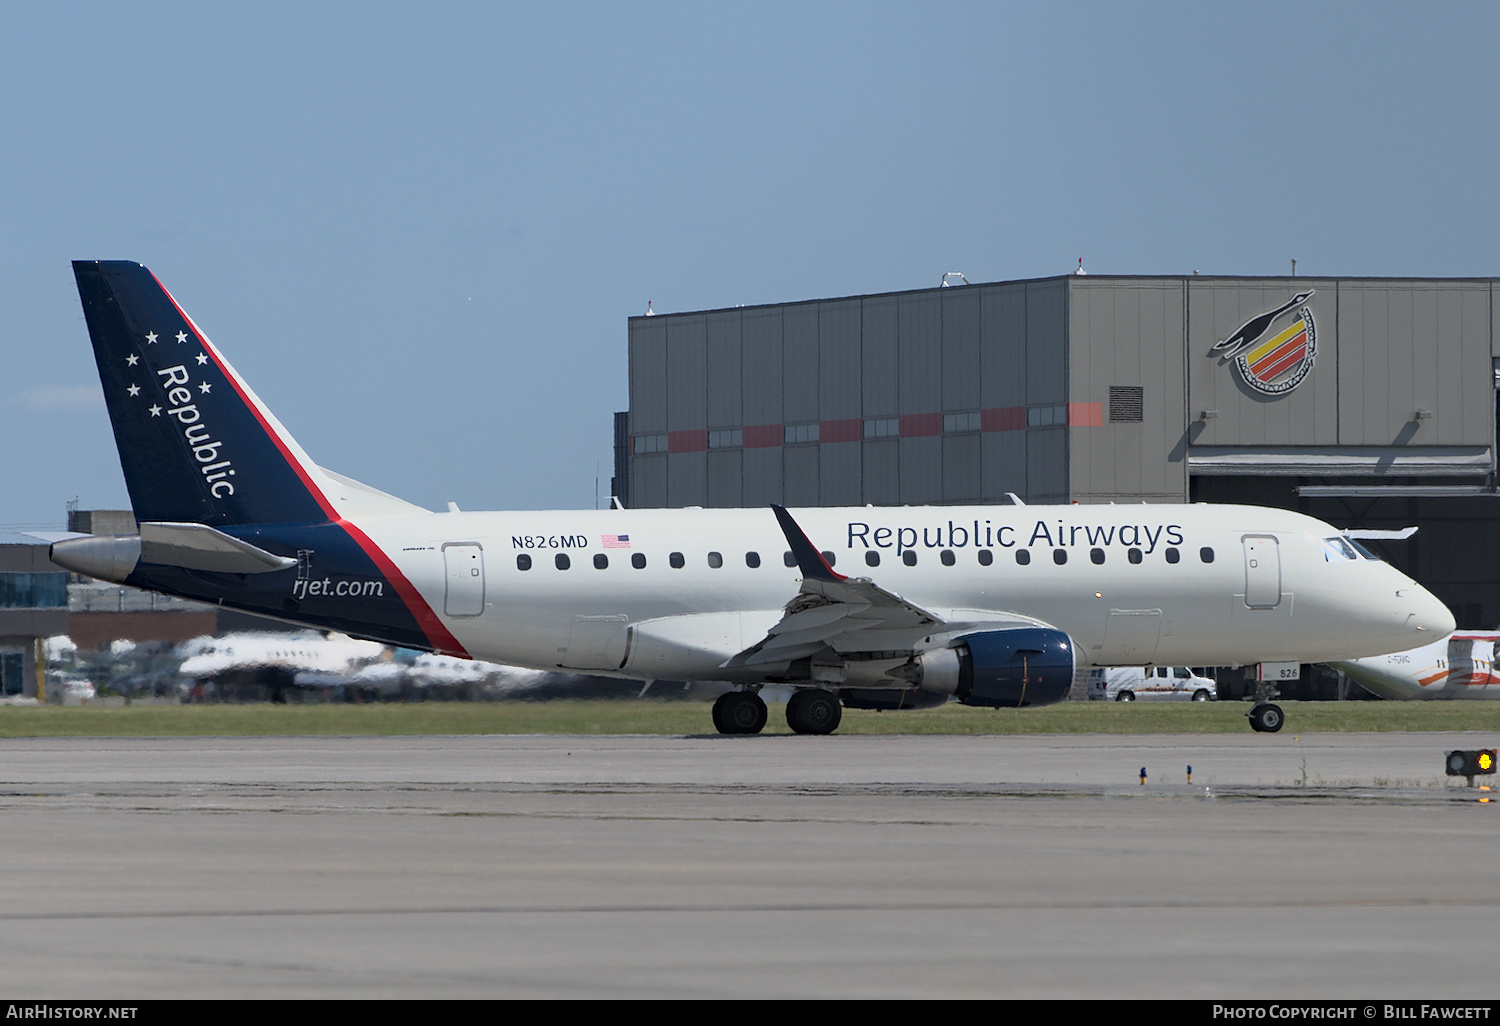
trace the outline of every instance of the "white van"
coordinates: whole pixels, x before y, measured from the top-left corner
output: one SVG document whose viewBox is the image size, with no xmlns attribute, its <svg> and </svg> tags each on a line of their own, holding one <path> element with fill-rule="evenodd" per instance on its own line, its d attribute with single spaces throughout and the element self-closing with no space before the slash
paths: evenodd
<svg viewBox="0 0 1500 1026">
<path fill-rule="evenodd" d="M 1089 688 L 1089 699 L 1122 701 L 1149 700 L 1209 701 L 1217 698 L 1216 684 L 1212 679 L 1196 675 L 1184 667 L 1163 667 L 1139 667 L 1095 668 L 1090 671 Z"/>
</svg>

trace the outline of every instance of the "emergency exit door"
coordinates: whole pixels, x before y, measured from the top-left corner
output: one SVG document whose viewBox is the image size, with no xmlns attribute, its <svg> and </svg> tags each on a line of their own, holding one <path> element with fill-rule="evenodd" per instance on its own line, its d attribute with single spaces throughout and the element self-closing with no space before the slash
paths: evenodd
<svg viewBox="0 0 1500 1026">
<path fill-rule="evenodd" d="M 446 569 L 446 588 L 444 610 L 447 615 L 458 617 L 478 616 L 483 614 L 485 591 L 482 548 L 479 544 L 457 543 L 443 546 Z"/>
</svg>

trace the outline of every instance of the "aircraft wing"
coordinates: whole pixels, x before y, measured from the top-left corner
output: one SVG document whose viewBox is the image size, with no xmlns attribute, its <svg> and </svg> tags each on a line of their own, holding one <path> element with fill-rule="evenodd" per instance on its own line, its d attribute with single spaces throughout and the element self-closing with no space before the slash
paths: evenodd
<svg viewBox="0 0 1500 1026">
<path fill-rule="evenodd" d="M 853 636 L 866 632 L 891 632 L 928 633 L 945 625 L 940 617 L 884 589 L 867 578 L 851 578 L 834 571 L 784 507 L 772 506 L 804 578 L 798 594 L 786 605 L 782 619 L 771 628 L 764 639 L 722 664 L 726 667 L 778 664 L 810 656 L 829 649 L 858 647 Z"/>
</svg>

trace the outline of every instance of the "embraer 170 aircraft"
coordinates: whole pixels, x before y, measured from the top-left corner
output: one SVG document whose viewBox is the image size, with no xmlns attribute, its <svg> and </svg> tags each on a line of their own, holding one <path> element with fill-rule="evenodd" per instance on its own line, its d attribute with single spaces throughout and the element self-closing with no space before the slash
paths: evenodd
<svg viewBox="0 0 1500 1026">
<path fill-rule="evenodd" d="M 1332 662 L 1331 666 L 1377 695 L 1394 700 L 1500 699 L 1500 678 L 1494 666 L 1496 641 L 1500 639 L 1500 631 L 1459 631 L 1424 646 L 1407 651 L 1353 660 Z"/>
<path fill-rule="evenodd" d="M 1453 631 L 1453 617 L 1430 593 L 1385 563 L 1364 559 L 1329 561 L 1324 546 L 1337 530 L 1298 513 L 1257 507 L 1200 505 L 833 508 L 797 510 L 642 510 L 435 514 L 315 465 L 146 267 L 130 262 L 75 262 L 74 270 L 140 534 L 64 540 L 53 545 L 52 560 L 79 573 L 401 646 L 538 668 L 580 670 L 643 680 L 721 681 L 733 687 L 713 706 L 720 733 L 758 733 L 768 714 L 758 692 L 765 683 L 794 685 L 786 720 L 798 733 L 829 733 L 841 719 L 840 691 L 936 692 L 978 706 L 1040 706 L 1065 699 L 1078 665 L 1237 665 L 1348 659 L 1411 648 Z M 1250 713 L 1256 730 L 1280 729 L 1282 710 L 1261 702 Z"/>
</svg>

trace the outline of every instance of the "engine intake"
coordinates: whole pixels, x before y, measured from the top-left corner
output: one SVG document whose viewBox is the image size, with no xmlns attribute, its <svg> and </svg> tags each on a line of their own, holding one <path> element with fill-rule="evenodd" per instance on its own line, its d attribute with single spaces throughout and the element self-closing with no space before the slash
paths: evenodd
<svg viewBox="0 0 1500 1026">
<path fill-rule="evenodd" d="M 981 632 L 960 637 L 951 647 L 921 653 L 904 675 L 924 690 L 954 695 L 965 705 L 993 707 L 1018 707 L 1054 704 L 1067 698 L 1074 677 L 1074 651 L 1068 634 L 1047 628 L 1026 628 L 1012 630 Z"/>
</svg>

